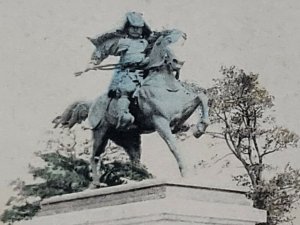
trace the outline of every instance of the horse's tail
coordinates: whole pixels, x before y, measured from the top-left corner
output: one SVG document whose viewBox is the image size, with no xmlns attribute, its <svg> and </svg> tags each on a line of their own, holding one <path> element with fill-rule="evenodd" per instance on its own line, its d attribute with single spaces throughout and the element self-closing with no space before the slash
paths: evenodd
<svg viewBox="0 0 300 225">
<path fill-rule="evenodd" d="M 91 102 L 83 101 L 77 101 L 67 107 L 61 115 L 56 117 L 56 118 L 51 122 L 55 124 L 54 128 L 58 127 L 60 125 L 64 128 L 71 128 L 76 124 L 78 123 L 79 124 L 83 121 L 88 117 L 89 111 L 91 104 Z"/>
</svg>

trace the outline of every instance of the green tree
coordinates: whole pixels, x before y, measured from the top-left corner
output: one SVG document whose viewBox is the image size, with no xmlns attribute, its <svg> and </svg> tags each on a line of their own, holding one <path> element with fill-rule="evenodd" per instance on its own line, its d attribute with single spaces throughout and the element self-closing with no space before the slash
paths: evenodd
<svg viewBox="0 0 300 225">
<path fill-rule="evenodd" d="M 36 153 L 37 157 L 41 159 L 43 165 L 35 166 L 29 165 L 29 172 L 33 177 L 36 182 L 28 184 L 19 179 L 12 182 L 14 189 L 17 193 L 16 196 L 11 197 L 7 203 L 8 208 L 1 216 L 1 220 L 6 223 L 11 224 L 16 221 L 32 218 L 40 209 L 40 202 L 45 198 L 57 195 L 79 192 L 89 188 L 91 181 L 89 163 L 88 159 L 91 146 L 91 140 L 83 138 L 81 141 L 78 134 L 75 130 L 61 130 L 58 134 L 54 131 L 48 132 L 49 140 L 46 141 L 45 150 L 40 152 Z M 129 181 L 140 181 L 149 178 L 153 176 L 148 172 L 146 167 L 140 164 L 132 164 L 129 159 L 124 150 L 110 143 L 107 148 L 103 156 L 103 163 L 101 169 L 103 176 L 99 179 L 108 186 L 119 185 Z"/>
<path fill-rule="evenodd" d="M 283 222 L 289 222 L 293 219 L 289 214 L 295 202 L 299 200 L 300 183 L 299 174 L 299 170 L 294 169 L 288 164 L 284 171 L 270 179 L 264 177 L 264 171 L 272 166 L 268 162 L 268 157 L 278 152 L 286 151 L 291 148 L 296 148 L 299 141 L 299 136 L 286 128 L 276 125 L 276 119 L 270 115 L 271 110 L 274 105 L 274 97 L 268 93 L 268 91 L 259 84 L 258 75 L 253 73 L 246 74 L 243 70 L 239 70 L 234 67 L 226 68 L 221 68 L 222 78 L 214 80 L 214 86 L 208 90 L 211 100 L 211 117 L 212 123 L 216 123 L 221 125 L 221 131 L 219 134 L 225 141 L 230 151 L 242 164 L 245 169 L 246 173 L 234 178 L 239 184 L 250 187 L 252 191 L 251 196 L 254 201 L 254 206 L 258 208 L 267 210 L 268 215 L 267 222 L 268 225 L 274 225 Z"/>
</svg>

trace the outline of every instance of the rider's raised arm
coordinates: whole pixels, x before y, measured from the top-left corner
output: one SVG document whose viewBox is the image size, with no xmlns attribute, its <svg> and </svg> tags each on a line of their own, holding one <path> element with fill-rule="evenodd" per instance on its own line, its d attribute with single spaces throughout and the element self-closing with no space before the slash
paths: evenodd
<svg viewBox="0 0 300 225">
<path fill-rule="evenodd" d="M 121 33 L 117 31 L 118 32 L 106 33 L 103 35 L 98 36 L 94 38 L 88 38 L 96 48 L 92 54 L 91 58 L 91 62 L 95 63 L 94 64 L 94 65 L 98 65 L 105 59 L 110 55 L 114 55 L 114 56 L 118 55 L 118 45 L 119 39 L 123 37 L 125 35 Z"/>
<path fill-rule="evenodd" d="M 119 54 L 118 47 L 118 43 L 121 37 L 122 38 L 123 38 L 125 34 L 117 31 L 116 32 L 106 33 L 102 35 L 99 35 L 94 38 L 92 38 L 88 37 L 88 41 L 89 39 L 95 47 L 95 49 L 92 54 L 89 62 L 85 70 L 75 73 L 76 77 L 82 74 L 91 70 L 95 70 L 100 69 L 96 66 L 99 66 L 103 60 L 105 60 L 109 55 L 113 55 L 115 56 Z"/>
</svg>

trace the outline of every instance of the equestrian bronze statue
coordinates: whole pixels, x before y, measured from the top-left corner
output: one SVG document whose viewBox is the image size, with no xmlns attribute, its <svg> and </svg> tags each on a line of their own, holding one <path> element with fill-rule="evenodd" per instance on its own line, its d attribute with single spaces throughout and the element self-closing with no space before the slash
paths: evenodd
<svg viewBox="0 0 300 225">
<path fill-rule="evenodd" d="M 204 133 L 209 123 L 208 112 L 208 100 L 205 93 L 196 94 L 186 89 L 178 78 L 183 62 L 179 60 L 171 47 L 176 43 L 186 39 L 186 34 L 178 30 L 165 30 L 161 32 L 152 32 L 139 13 L 131 12 L 126 15 L 126 22 L 122 29 L 90 39 L 97 49 L 93 53 L 91 65 L 85 70 L 75 74 L 78 76 L 91 70 L 114 69 L 114 76 L 107 92 L 92 101 L 83 101 L 73 103 L 59 116 L 52 122 L 66 128 L 71 128 L 76 124 L 87 119 L 93 132 L 93 150 L 91 158 L 91 165 L 94 185 L 98 185 L 101 175 L 98 167 L 101 162 L 100 156 L 104 151 L 109 139 L 124 148 L 133 162 L 139 162 L 141 155 L 141 134 L 151 133 L 156 131 L 165 142 L 173 154 L 178 164 L 180 172 L 183 177 L 189 175 L 189 166 L 183 154 L 177 146 L 174 134 L 179 131 L 184 123 L 194 112 L 198 112 L 198 122 L 195 127 L 194 136 L 198 138 Z M 115 55 L 120 57 L 119 64 L 99 65 L 108 55 Z"/>
</svg>

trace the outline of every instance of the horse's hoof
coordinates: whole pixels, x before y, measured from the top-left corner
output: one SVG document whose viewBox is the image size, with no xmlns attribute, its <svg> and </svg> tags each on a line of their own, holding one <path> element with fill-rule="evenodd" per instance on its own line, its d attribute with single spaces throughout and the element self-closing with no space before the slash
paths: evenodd
<svg viewBox="0 0 300 225">
<path fill-rule="evenodd" d="M 182 178 L 188 178 L 188 177 L 192 176 L 192 172 L 191 169 L 186 167 L 186 168 L 183 169 L 183 168 L 180 169 L 180 173 Z"/>
<path fill-rule="evenodd" d="M 197 126 L 193 126 L 192 129 L 193 135 L 195 138 L 199 138 L 205 133 L 201 128 L 200 130 Z"/>
<path fill-rule="evenodd" d="M 204 132 L 198 130 L 193 132 L 193 136 L 196 138 L 200 138 L 204 133 Z"/>
</svg>

